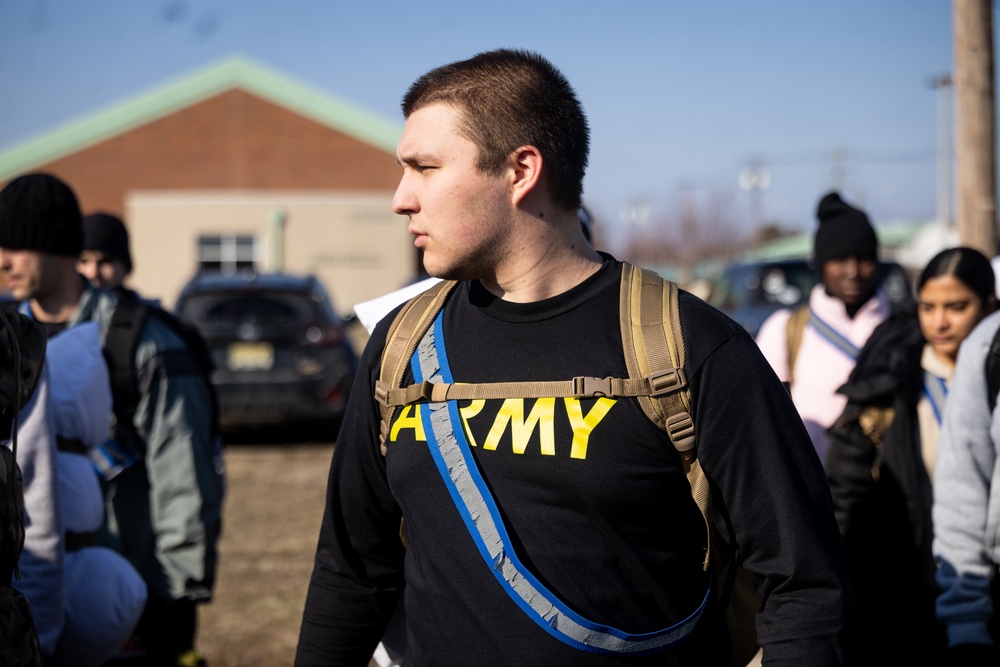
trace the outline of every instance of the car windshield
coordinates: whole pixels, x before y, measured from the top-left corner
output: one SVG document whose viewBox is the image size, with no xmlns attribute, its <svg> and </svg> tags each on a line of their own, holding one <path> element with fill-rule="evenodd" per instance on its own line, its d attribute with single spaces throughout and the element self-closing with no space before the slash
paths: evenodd
<svg viewBox="0 0 1000 667">
<path fill-rule="evenodd" d="M 266 298 L 244 297 L 220 302 L 206 310 L 204 319 L 208 322 L 230 322 L 234 321 L 243 322 L 251 321 L 257 323 L 264 324 L 289 322 L 295 319 L 295 314 L 293 310 L 288 304 Z"/>
<path fill-rule="evenodd" d="M 804 299 L 817 281 L 816 272 L 805 262 L 758 266 L 758 265 L 732 267 L 721 276 L 708 301 L 713 305 L 725 312 L 758 304 L 763 304 L 781 307 L 795 305 Z"/>
<path fill-rule="evenodd" d="M 316 318 L 316 304 L 306 295 L 285 293 L 268 295 L 248 294 L 203 295 L 191 298 L 184 306 L 185 315 L 206 324 L 215 325 L 238 323 L 251 323 L 263 325 L 292 323 Z"/>
</svg>

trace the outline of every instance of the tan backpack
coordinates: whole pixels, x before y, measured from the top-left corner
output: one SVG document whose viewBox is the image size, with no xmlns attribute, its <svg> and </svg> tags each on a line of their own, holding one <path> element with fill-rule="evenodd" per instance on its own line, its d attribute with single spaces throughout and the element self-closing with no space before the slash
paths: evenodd
<svg viewBox="0 0 1000 667">
<path fill-rule="evenodd" d="M 621 331 L 629 378 L 576 377 L 568 380 L 545 382 L 513 382 L 470 384 L 450 384 L 425 382 L 401 387 L 414 349 L 439 313 L 456 283 L 444 280 L 406 303 L 393 321 L 388 332 L 375 393 L 381 408 L 380 445 L 384 455 L 394 409 L 407 405 L 454 400 L 559 397 L 635 397 L 649 419 L 665 432 L 679 453 L 697 506 L 705 521 L 708 538 L 703 567 L 715 566 L 715 590 L 724 608 L 732 642 L 734 666 L 744 667 L 757 651 L 755 616 L 760 600 L 749 574 L 736 563 L 735 548 L 718 533 L 709 484 L 697 460 L 694 425 L 690 413 L 690 393 L 684 370 L 685 353 L 678 309 L 678 287 L 655 273 L 626 263 L 623 267 L 620 303 Z"/>
<path fill-rule="evenodd" d="M 808 305 L 803 305 L 793 311 L 790 316 L 786 324 L 786 336 L 787 358 L 788 379 L 785 387 L 790 388 L 794 381 L 794 371 L 795 363 L 802 339 L 804 330 L 810 319 L 810 310 Z"/>
</svg>

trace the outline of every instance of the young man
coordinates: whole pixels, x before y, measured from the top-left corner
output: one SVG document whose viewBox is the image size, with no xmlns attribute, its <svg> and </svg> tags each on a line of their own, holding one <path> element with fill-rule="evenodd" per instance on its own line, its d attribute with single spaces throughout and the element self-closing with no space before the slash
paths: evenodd
<svg viewBox="0 0 1000 667">
<path fill-rule="evenodd" d="M 332 463 L 328 499 L 296 657 L 296 665 L 366 665 L 406 583 L 407 665 L 479 664 L 490 665 L 728 664 L 728 637 L 708 590 L 710 577 L 703 569 L 707 532 L 675 448 L 634 399 L 511 399 L 448 402 L 452 434 L 465 437 L 482 481 L 476 487 L 503 534 L 503 567 L 484 558 L 458 506 L 445 468 L 435 462 L 438 432 L 424 427 L 425 405 L 396 410 L 381 454 L 379 405 L 373 395 L 391 314 L 377 326 L 366 350 Z M 618 300 L 623 265 L 586 244 L 577 215 L 588 152 L 588 125 L 573 91 L 560 72 L 536 54 L 500 49 L 433 70 L 415 83 L 402 101 L 406 124 L 396 153 L 404 172 L 394 198 L 394 210 L 406 217 L 430 275 L 459 280 L 433 330 L 448 348 L 440 366 L 461 383 L 563 380 L 577 376 L 626 377 Z M 844 559 L 822 470 L 786 393 L 747 334 L 702 302 L 682 293 L 680 307 L 700 459 L 734 528 L 744 567 L 754 575 L 763 600 L 757 626 L 767 664 L 840 665 L 846 661 L 850 604 Z M 674 645 L 646 646 L 637 654 L 588 649 L 567 634 L 565 624 L 589 627 L 613 644 L 680 624 L 691 616 L 691 635 Z M 528 581 L 558 611 L 543 618 L 507 593 Z"/>
<path fill-rule="evenodd" d="M 936 577 L 941 590 L 936 607 L 937 616 L 947 626 L 950 664 L 975 666 L 1000 664 L 1000 580 L 997 575 L 1000 559 L 1000 465 L 1000 412 L 991 408 L 986 369 L 992 342 L 1000 326 L 1000 312 L 983 319 L 961 345 L 944 413 L 933 482 L 934 497 L 933 512 L 934 539 L 933 550 L 938 567 Z"/>
<path fill-rule="evenodd" d="M 112 436 L 121 459 L 106 462 L 106 524 L 99 539 L 129 559 L 147 584 L 149 599 L 138 630 L 145 650 L 157 664 L 173 664 L 192 651 L 196 622 L 195 604 L 211 599 L 215 574 L 223 492 L 222 456 L 213 434 L 210 391 L 182 339 L 154 317 L 146 319 L 134 353 L 139 393 L 132 420 L 113 425 Z M 114 294 L 91 286 L 76 270 L 82 235 L 80 208 L 72 189 L 53 175 L 37 173 L 17 177 L 0 191 L 0 267 L 14 298 L 22 302 L 21 309 L 42 325 L 50 336 L 85 322 L 96 321 L 104 341 L 119 301 Z"/>
<path fill-rule="evenodd" d="M 888 297 L 877 285 L 878 249 L 877 236 L 865 213 L 843 201 L 837 193 L 829 193 L 820 200 L 817 210 L 819 223 L 814 240 L 814 264 L 820 275 L 820 282 L 810 293 L 807 309 L 797 311 L 786 309 L 777 312 L 765 321 L 756 338 L 758 345 L 780 379 L 790 384 L 791 395 L 821 461 L 825 461 L 829 429 L 844 410 L 848 398 L 836 391 L 848 380 L 858 354 L 876 326 L 888 317 L 891 307 Z M 796 353 L 792 341 L 799 340 Z"/>
<path fill-rule="evenodd" d="M 88 279 L 93 286 L 110 290 L 122 289 L 124 280 L 133 270 L 127 229 L 121 219 L 110 214 L 99 212 L 83 217 L 83 247 L 77 266 L 79 273 Z"/>
</svg>

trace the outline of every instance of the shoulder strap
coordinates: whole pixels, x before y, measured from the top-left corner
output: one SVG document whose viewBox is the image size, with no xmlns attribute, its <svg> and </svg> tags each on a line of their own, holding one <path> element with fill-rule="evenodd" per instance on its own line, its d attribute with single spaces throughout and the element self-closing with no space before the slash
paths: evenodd
<svg viewBox="0 0 1000 667">
<path fill-rule="evenodd" d="M 393 410 L 397 405 L 390 403 L 387 396 L 389 390 L 399 387 L 405 375 L 410 358 L 419 341 L 443 307 L 445 301 L 457 283 L 456 281 L 442 281 L 407 302 L 399 312 L 390 326 L 382 356 L 379 379 L 376 383 L 375 391 L 376 399 L 381 405 L 380 446 L 383 456 L 386 452 L 386 439 Z"/>
<path fill-rule="evenodd" d="M 137 299 L 120 298 L 116 305 L 103 341 L 103 349 L 109 372 L 113 402 L 113 410 L 118 424 L 130 424 L 139 400 L 138 383 L 135 366 L 135 355 L 141 331 L 150 312 L 150 308 Z"/>
<path fill-rule="evenodd" d="M 685 355 L 678 308 L 678 287 L 672 282 L 664 280 L 655 272 L 625 263 L 623 267 L 620 301 L 620 319 L 624 353 L 630 377 L 646 378 L 668 369 L 683 374 Z M 682 380 L 675 391 L 652 391 L 647 395 L 637 395 L 638 402 L 650 419 L 670 436 L 672 442 L 681 452 L 694 448 L 694 427 L 690 415 L 690 399 L 686 381 Z"/>
<path fill-rule="evenodd" d="M 624 264 L 621 288 L 621 323 L 624 352 L 630 375 L 646 376 L 654 369 L 670 368 L 683 369 L 685 358 L 684 343 L 680 321 L 678 291 L 676 284 L 664 280 L 653 271 Z M 710 487 L 697 459 L 694 425 L 690 412 L 690 391 L 686 381 L 679 391 L 656 395 L 639 396 L 637 400 L 650 419 L 666 432 L 680 455 L 693 497 L 704 519 L 708 538 L 703 566 L 707 571 L 711 560 L 712 511 Z"/>
<path fill-rule="evenodd" d="M 684 369 L 684 344 L 680 325 L 677 286 L 649 270 L 623 263 L 620 299 L 620 316 L 624 355 L 630 378 L 626 379 L 581 377 L 563 381 L 462 384 L 434 383 L 426 381 L 400 388 L 411 355 L 442 307 L 454 283 L 440 283 L 406 303 L 393 322 L 388 333 L 375 393 L 381 407 L 380 446 L 384 454 L 393 408 L 416 403 L 455 400 L 503 398 L 625 396 L 636 397 L 647 416 L 666 433 L 681 456 L 695 500 L 709 528 L 711 511 L 709 486 L 696 458 L 694 426 L 690 413 L 690 397 Z M 705 568 L 709 565 L 710 553 L 706 549 Z"/>
<path fill-rule="evenodd" d="M 220 434 L 220 408 L 217 393 L 212 381 L 213 372 L 216 367 L 206 340 L 199 330 L 195 326 L 173 313 L 157 306 L 148 306 L 148 314 L 164 324 L 182 339 L 186 350 L 185 358 L 190 361 L 179 362 L 181 367 L 197 373 L 203 380 L 209 397 L 211 413 L 211 431 L 213 438 Z"/>
<path fill-rule="evenodd" d="M 622 321 L 631 321 L 632 313 L 644 313 L 651 318 L 644 324 L 637 322 L 636 327 L 650 331 L 661 330 L 658 343 L 643 345 L 642 368 L 652 369 L 640 377 L 616 378 L 577 377 L 560 381 L 457 384 L 425 381 L 400 388 L 411 354 L 441 308 L 446 294 L 426 292 L 407 303 L 397 316 L 388 334 L 380 378 L 376 383 L 375 395 L 382 408 L 382 439 L 388 432 L 388 422 L 395 407 L 428 402 L 482 399 L 556 397 L 648 397 L 655 400 L 643 408 L 652 419 L 682 445 L 693 445 L 693 433 L 688 433 L 683 417 L 674 418 L 676 412 L 687 413 L 686 396 L 678 402 L 676 395 L 687 387 L 683 366 L 672 363 L 670 352 L 664 347 L 673 336 L 662 333 L 663 327 L 671 321 L 654 305 L 672 303 L 676 306 L 676 287 L 648 271 L 655 280 L 628 282 L 627 293 L 635 287 L 636 294 L 621 298 Z M 637 335 L 650 334 L 634 331 L 632 326 L 623 329 L 626 346 L 634 350 Z M 650 302 L 650 307 L 639 309 L 640 289 L 647 282 L 644 299 Z M 624 264 L 624 274 L 631 281 L 632 271 L 642 271 Z M 682 410 L 660 408 L 661 404 L 685 406 Z M 630 373 L 636 373 L 640 366 L 634 360 L 629 366 Z M 666 286 L 670 286 L 672 296 L 664 297 Z M 682 358 L 684 350 L 677 348 Z"/>
<path fill-rule="evenodd" d="M 998 394 L 1000 391 L 1000 328 L 998 328 L 991 343 L 986 360 L 986 369 L 989 407 L 992 414 L 996 406 Z"/>
<path fill-rule="evenodd" d="M 795 363 L 802 339 L 804 330 L 810 318 L 810 310 L 808 304 L 804 304 L 793 311 L 788 320 L 786 326 L 787 363 L 788 381 L 790 387 L 794 380 L 794 371 Z"/>
</svg>

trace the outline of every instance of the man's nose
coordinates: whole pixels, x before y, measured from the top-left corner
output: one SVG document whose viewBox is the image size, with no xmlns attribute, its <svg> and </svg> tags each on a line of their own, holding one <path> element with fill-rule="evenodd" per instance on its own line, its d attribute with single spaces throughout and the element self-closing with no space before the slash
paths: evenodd
<svg viewBox="0 0 1000 667">
<path fill-rule="evenodd" d="M 392 204 L 393 210 L 396 214 L 403 215 L 409 215 L 417 211 L 416 199 L 412 192 L 407 175 L 404 173 L 396 190 L 393 195 Z"/>
</svg>

